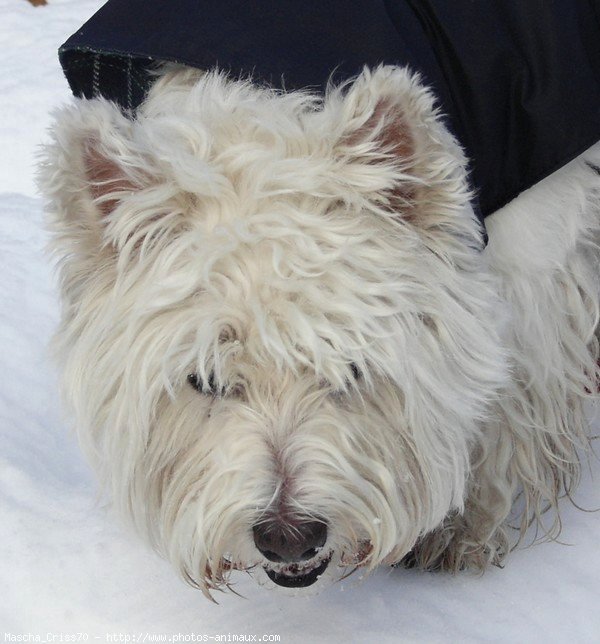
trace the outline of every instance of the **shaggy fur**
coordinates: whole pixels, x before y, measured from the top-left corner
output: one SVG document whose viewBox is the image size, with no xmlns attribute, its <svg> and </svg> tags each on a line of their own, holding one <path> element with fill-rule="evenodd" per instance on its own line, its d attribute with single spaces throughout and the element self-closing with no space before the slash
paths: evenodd
<svg viewBox="0 0 600 644">
<path fill-rule="evenodd" d="M 500 564 L 518 537 L 535 520 L 549 538 L 558 535 L 558 497 L 573 492 L 581 470 L 577 452 L 588 444 L 583 402 L 597 396 L 599 291 L 599 146 L 525 193 L 487 220 L 490 242 L 483 252 L 480 228 L 470 205 L 463 152 L 440 122 L 431 93 L 405 69 L 386 67 L 365 71 L 352 83 L 330 89 L 324 98 L 298 92 L 283 94 L 211 73 L 169 67 L 163 71 L 134 119 L 103 99 L 80 101 L 60 112 L 42 170 L 61 278 L 63 314 L 56 345 L 64 370 L 64 392 L 83 447 L 120 512 L 193 584 L 207 593 L 229 583 L 230 569 L 249 569 L 266 580 L 265 569 L 294 576 L 330 562 L 323 579 L 338 579 L 357 565 L 369 570 L 380 564 L 401 562 L 451 570 Z M 292 531 L 308 519 L 327 523 L 327 540 L 310 561 L 292 565 L 269 562 L 254 545 L 252 527 L 275 521 Z"/>
</svg>

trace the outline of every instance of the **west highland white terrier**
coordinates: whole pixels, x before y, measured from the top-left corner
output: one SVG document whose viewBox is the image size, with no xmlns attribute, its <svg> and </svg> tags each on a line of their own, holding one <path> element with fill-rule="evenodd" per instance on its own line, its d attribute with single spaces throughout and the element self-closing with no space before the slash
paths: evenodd
<svg viewBox="0 0 600 644">
<path fill-rule="evenodd" d="M 487 218 L 488 245 L 472 206 L 465 154 L 442 122 L 432 94 L 415 74 L 394 65 L 367 68 L 352 82 L 330 87 L 323 97 L 300 91 L 282 93 L 222 74 L 168 65 L 163 68 L 134 117 L 104 98 L 81 100 L 60 112 L 42 170 L 42 186 L 49 200 L 62 295 L 62 319 L 56 340 L 64 374 L 64 391 L 82 445 L 116 506 L 189 583 L 209 593 L 230 584 L 232 570 L 249 570 L 260 582 L 294 589 L 338 580 L 358 567 L 367 572 L 384 563 L 454 571 L 500 564 L 534 522 L 549 539 L 559 534 L 558 498 L 573 493 L 580 477 L 579 451 L 588 449 L 585 401 L 598 397 L 599 319 L 600 146 L 594 147 Z"/>
</svg>

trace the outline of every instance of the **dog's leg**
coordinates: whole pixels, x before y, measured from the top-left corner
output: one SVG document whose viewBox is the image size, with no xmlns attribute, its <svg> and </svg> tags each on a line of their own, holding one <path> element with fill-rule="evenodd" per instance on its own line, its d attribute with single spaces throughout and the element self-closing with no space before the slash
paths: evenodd
<svg viewBox="0 0 600 644">
<path fill-rule="evenodd" d="M 490 269 L 498 278 L 500 291 L 509 308 L 505 339 L 512 367 L 511 380 L 498 401 L 496 415 L 484 426 L 480 443 L 473 452 L 472 476 L 464 513 L 447 518 L 443 526 L 421 540 L 408 562 L 427 568 L 458 570 L 467 567 L 482 569 L 489 564 L 500 564 L 505 555 L 524 535 L 531 523 L 538 525 L 535 537 L 556 538 L 560 530 L 558 498 L 573 494 L 580 477 L 580 456 L 588 447 L 588 426 L 583 403 L 597 396 L 600 379 L 598 336 L 600 273 L 598 244 L 600 239 L 600 146 L 596 146 L 578 159 L 528 191 L 488 219 L 490 242 L 487 251 Z"/>
</svg>

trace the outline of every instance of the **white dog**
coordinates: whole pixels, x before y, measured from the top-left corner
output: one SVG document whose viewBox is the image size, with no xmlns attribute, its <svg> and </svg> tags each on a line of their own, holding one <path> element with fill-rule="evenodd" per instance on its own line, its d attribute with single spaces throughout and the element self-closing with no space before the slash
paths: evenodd
<svg viewBox="0 0 600 644">
<path fill-rule="evenodd" d="M 579 450 L 588 447 L 583 402 L 598 395 L 600 147 L 595 147 L 488 218 L 489 243 L 482 253 L 482 231 L 471 207 L 463 152 L 442 124 L 430 92 L 406 69 L 386 66 L 365 70 L 353 83 L 330 89 L 323 99 L 298 91 L 282 94 L 219 74 L 166 67 L 133 119 L 105 99 L 79 101 L 59 114 L 41 180 L 49 201 L 62 286 L 63 316 L 56 342 L 64 371 L 64 390 L 83 446 L 118 508 L 187 581 L 207 592 L 229 584 L 231 569 L 245 569 L 277 585 L 296 588 L 338 579 L 353 569 L 402 562 L 430 569 L 457 570 L 499 564 L 533 521 L 549 539 L 559 534 L 558 499 L 573 492 L 580 474 Z"/>
</svg>

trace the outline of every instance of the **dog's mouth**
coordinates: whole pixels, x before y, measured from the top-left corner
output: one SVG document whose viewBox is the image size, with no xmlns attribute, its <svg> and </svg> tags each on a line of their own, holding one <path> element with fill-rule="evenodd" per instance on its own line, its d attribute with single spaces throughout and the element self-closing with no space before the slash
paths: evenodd
<svg viewBox="0 0 600 644">
<path fill-rule="evenodd" d="M 302 588 L 310 586 L 315 583 L 326 570 L 331 560 L 331 554 L 324 559 L 311 566 L 301 566 L 298 564 L 290 564 L 279 570 L 274 570 L 264 565 L 264 569 L 269 578 L 277 585 L 288 588 Z"/>
</svg>

